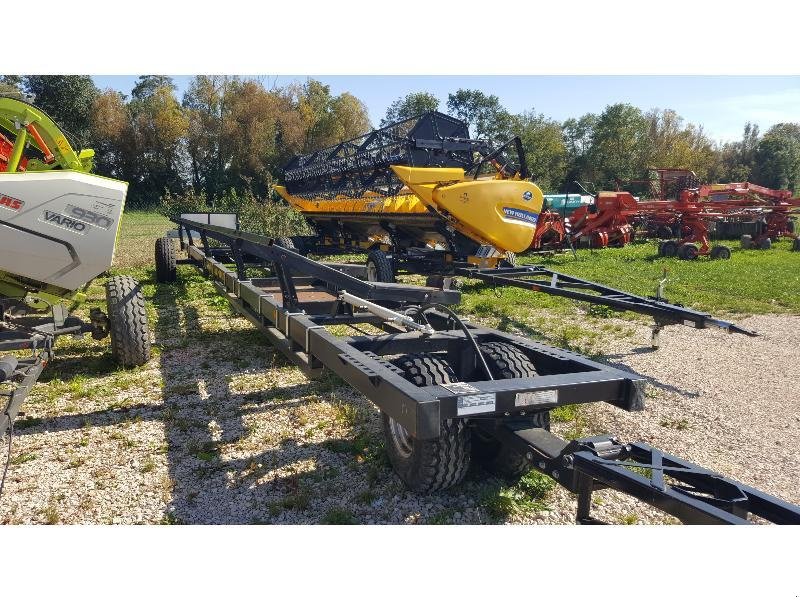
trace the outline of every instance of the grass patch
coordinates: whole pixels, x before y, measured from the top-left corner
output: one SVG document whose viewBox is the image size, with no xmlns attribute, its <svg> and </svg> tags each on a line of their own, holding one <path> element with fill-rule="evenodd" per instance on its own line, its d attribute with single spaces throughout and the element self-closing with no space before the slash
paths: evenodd
<svg viewBox="0 0 800 600">
<path fill-rule="evenodd" d="M 340 507 L 334 507 L 327 511 L 320 521 L 321 524 L 334 525 L 352 525 L 359 524 L 352 512 L 348 509 Z"/>
<path fill-rule="evenodd" d="M 490 490 L 484 497 L 481 503 L 491 518 L 498 521 L 520 514 L 551 510 L 546 503 L 546 498 L 549 493 L 557 484 L 553 479 L 536 471 L 531 471 L 520 479 L 515 486 L 503 486 Z"/>
</svg>

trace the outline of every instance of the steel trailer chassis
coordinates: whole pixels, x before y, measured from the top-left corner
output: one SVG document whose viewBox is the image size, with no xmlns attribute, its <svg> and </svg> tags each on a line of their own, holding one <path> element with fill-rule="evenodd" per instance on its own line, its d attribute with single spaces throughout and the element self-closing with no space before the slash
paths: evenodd
<svg viewBox="0 0 800 600">
<path fill-rule="evenodd" d="M 686 523 L 751 523 L 751 515 L 770 522 L 800 524 L 800 508 L 644 444 L 625 444 L 610 435 L 567 441 L 532 423 L 529 416 L 540 415 L 559 405 L 604 401 L 629 411 L 643 410 L 644 378 L 598 363 L 574 353 L 461 321 L 460 331 L 445 305 L 459 301 L 459 292 L 437 288 L 362 281 L 332 267 L 312 261 L 261 236 L 182 219 L 173 220 L 188 233 L 187 259 L 176 261 L 199 266 L 236 310 L 252 322 L 286 357 L 312 378 L 328 367 L 419 440 L 437 440 L 445 423 L 462 422 L 529 460 L 531 465 L 578 495 L 577 523 L 599 523 L 590 516 L 591 494 L 597 489 L 614 488 L 656 507 Z M 538 376 L 491 379 L 483 376 L 474 343 L 499 342 L 513 346 L 535 365 Z M 417 386 L 406 378 L 390 357 L 419 352 L 440 353 L 458 377 L 458 383 Z M 248 265 L 270 268 L 272 277 L 252 278 L 246 276 Z M 326 327 L 348 325 L 360 333 L 353 336 L 336 335 Z M 420 314 L 420 305 L 429 305 L 424 322 L 409 317 Z M 358 328 L 369 324 L 381 332 L 371 335 Z M 201 236 L 196 245 L 191 231 Z"/>
</svg>

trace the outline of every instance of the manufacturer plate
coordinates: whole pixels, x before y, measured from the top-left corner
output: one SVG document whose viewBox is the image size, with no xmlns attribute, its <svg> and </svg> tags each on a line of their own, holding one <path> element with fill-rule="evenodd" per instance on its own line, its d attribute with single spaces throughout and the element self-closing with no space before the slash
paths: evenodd
<svg viewBox="0 0 800 600">
<path fill-rule="evenodd" d="M 496 394 L 492 393 L 479 394 L 466 396 L 461 396 L 457 398 L 457 415 L 459 416 L 478 413 L 491 412 L 495 411 L 496 401 Z"/>
<path fill-rule="evenodd" d="M 532 406 L 544 404 L 554 404 L 558 402 L 558 390 L 541 390 L 543 391 L 517 393 L 515 399 L 515 406 Z"/>
</svg>

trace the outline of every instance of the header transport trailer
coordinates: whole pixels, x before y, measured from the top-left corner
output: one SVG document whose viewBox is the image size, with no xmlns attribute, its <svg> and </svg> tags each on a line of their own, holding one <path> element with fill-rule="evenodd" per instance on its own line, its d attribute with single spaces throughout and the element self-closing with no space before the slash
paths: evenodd
<svg viewBox="0 0 800 600">
<path fill-rule="evenodd" d="M 719 327 L 733 333 L 754 333 L 706 314 L 669 302 L 663 296 L 663 284 L 655 297 L 638 296 L 605 285 L 565 275 L 539 266 L 516 266 L 515 253 L 528 250 L 535 241 L 545 196 L 528 177 L 521 140 L 517 137 L 493 149 L 483 140 L 470 138 L 467 123 L 438 112 L 430 112 L 373 131 L 362 136 L 313 153 L 294 157 L 284 169 L 285 186 L 276 187 L 279 194 L 306 217 L 316 234 L 283 240 L 301 253 L 332 254 L 355 251 L 368 253 L 364 275 L 369 281 L 395 282 L 395 274 L 401 271 L 429 275 L 429 285 L 448 285 L 454 276 L 482 281 L 496 287 L 511 286 L 647 315 L 654 319 L 652 347 L 658 347 L 660 330 L 666 325 L 679 324 L 698 328 Z"/>
<path fill-rule="evenodd" d="M 377 405 L 381 412 L 387 454 L 394 469 L 410 489 L 423 493 L 444 490 L 462 481 L 474 460 L 502 477 L 515 478 L 535 468 L 578 495 L 577 522 L 596 523 L 590 514 L 592 491 L 608 487 L 629 494 L 688 523 L 752 523 L 755 517 L 777 523 L 800 523 L 800 508 L 642 443 L 627 444 L 610 435 L 567 441 L 549 432 L 549 411 L 557 406 L 605 401 L 629 412 L 643 409 L 645 379 L 564 350 L 492 329 L 476 326 L 459 317 L 450 307 L 461 300 L 457 290 L 360 280 L 345 273 L 346 265 L 333 266 L 316 262 L 280 245 L 281 241 L 247 233 L 238 229 L 209 224 L 214 218 L 175 218 L 185 258 L 179 259 L 171 236 L 158 239 L 155 246 L 156 279 L 162 284 L 177 280 L 177 263 L 193 264 L 209 277 L 231 305 L 256 327 L 292 362 L 313 378 L 327 368 Z M 263 276 L 250 275 L 261 268 Z"/>
</svg>

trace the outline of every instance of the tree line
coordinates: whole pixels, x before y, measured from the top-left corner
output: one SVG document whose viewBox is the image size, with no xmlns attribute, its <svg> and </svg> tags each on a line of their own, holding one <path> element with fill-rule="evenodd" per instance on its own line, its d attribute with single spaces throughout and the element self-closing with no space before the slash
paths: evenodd
<svg viewBox="0 0 800 600">
<path fill-rule="evenodd" d="M 95 172 L 128 181 L 130 206 L 151 206 L 166 194 L 179 195 L 189 192 L 213 199 L 235 192 L 269 198 L 273 183 L 280 181 L 282 168 L 294 154 L 310 152 L 361 135 L 371 129 L 430 110 L 440 110 L 470 123 L 471 134 L 498 144 L 517 134 L 522 140 L 530 175 L 547 192 L 563 191 L 571 181 L 592 182 L 597 189 L 613 189 L 617 179 L 640 179 L 648 167 L 689 168 L 704 182 L 749 181 L 774 188 L 787 188 L 800 193 L 800 123 L 778 123 L 762 134 L 757 125 L 745 123 L 741 141 L 716 143 L 699 127 L 669 109 L 642 110 L 627 103 L 610 104 L 599 114 L 590 113 L 560 122 L 532 109 L 516 115 L 505 109 L 497 96 L 477 90 L 459 89 L 449 95 L 444 106 L 431 93 L 414 91 L 392 102 L 379 124 L 371 124 L 365 104 L 351 93 L 332 94 L 329 86 L 313 79 L 282 86 L 270 85 L 268 80 L 223 76 L 195 76 L 180 99 L 172 78 L 156 75 L 140 76 L 129 97 L 115 90 L 98 90 L 89 76 L 28 75 L 0 77 L 0 92 L 26 93 L 59 123 L 77 146 L 96 149 Z"/>
</svg>

